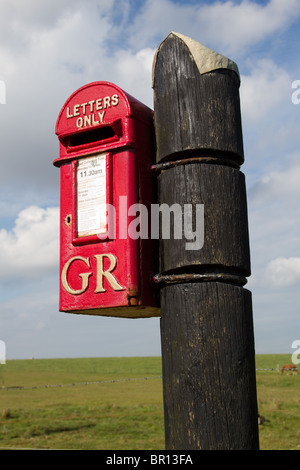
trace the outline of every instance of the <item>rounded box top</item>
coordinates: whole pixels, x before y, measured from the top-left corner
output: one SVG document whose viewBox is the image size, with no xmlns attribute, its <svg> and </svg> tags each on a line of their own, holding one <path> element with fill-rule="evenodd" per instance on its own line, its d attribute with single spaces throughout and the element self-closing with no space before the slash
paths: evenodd
<svg viewBox="0 0 300 470">
<path fill-rule="evenodd" d="M 113 146 L 117 144 L 128 144 L 132 139 L 132 126 L 128 124 L 128 119 L 132 118 L 148 122 L 153 119 L 153 111 L 145 105 L 124 91 L 116 85 L 105 81 L 98 81 L 84 85 L 74 92 L 67 100 L 61 109 L 56 124 L 55 130 L 60 142 L 60 157 L 54 161 L 54 165 L 58 165 L 60 161 L 70 157 L 75 153 L 78 154 L 86 153 L 90 148 L 98 149 L 104 146 Z"/>
<path fill-rule="evenodd" d="M 67 134 L 72 134 L 88 128 L 108 124 L 121 117 L 129 116 L 131 112 L 131 107 L 129 97 L 125 92 L 115 85 L 108 82 L 93 82 L 83 86 L 74 92 L 67 100 L 60 111 L 56 124 L 55 133 L 60 137 Z"/>
</svg>

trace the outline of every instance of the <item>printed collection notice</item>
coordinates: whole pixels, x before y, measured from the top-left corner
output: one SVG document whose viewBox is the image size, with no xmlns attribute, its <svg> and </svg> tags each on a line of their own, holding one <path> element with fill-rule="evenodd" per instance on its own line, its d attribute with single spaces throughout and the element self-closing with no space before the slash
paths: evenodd
<svg viewBox="0 0 300 470">
<path fill-rule="evenodd" d="M 77 233 L 79 237 L 101 234 L 107 232 L 106 203 L 106 154 L 100 154 L 95 156 L 82 158 L 78 160 L 77 171 Z"/>
</svg>

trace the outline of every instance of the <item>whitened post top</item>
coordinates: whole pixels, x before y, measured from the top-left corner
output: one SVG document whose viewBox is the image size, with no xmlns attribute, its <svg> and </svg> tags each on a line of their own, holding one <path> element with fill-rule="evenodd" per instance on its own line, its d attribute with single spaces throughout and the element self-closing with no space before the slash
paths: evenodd
<svg viewBox="0 0 300 470">
<path fill-rule="evenodd" d="M 236 63 L 230 59 L 218 53 L 213 50 L 208 48 L 197 41 L 191 38 L 178 33 L 172 31 L 168 36 L 163 42 L 171 35 L 177 36 L 179 38 L 184 42 L 190 51 L 193 57 L 198 69 L 200 74 L 204 74 L 212 71 L 218 69 L 231 69 L 237 74 L 240 80 L 239 70 Z M 162 43 L 156 52 L 154 57 L 153 64 L 152 82 L 154 82 L 154 76 L 157 57 Z"/>
</svg>

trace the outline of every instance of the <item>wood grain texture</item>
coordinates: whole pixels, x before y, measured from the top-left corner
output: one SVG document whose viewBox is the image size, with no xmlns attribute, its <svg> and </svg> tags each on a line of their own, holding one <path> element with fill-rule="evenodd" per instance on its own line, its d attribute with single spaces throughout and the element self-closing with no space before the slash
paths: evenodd
<svg viewBox="0 0 300 470">
<path fill-rule="evenodd" d="M 163 288 L 161 292 L 161 301 L 162 315 L 161 319 L 164 399 L 167 449 L 204 449 L 208 450 L 221 449 L 225 450 L 240 449 L 258 449 L 258 438 L 253 329 L 251 301 L 251 293 L 246 289 L 226 284 L 212 282 L 175 285 Z"/>
<path fill-rule="evenodd" d="M 233 70 L 220 69 L 201 75 L 185 43 L 176 36 L 171 35 L 162 44 L 157 55 L 153 86 L 154 92 L 155 125 L 157 148 L 157 163 L 174 155 L 207 154 L 229 157 L 242 164 L 244 160 L 243 142 L 241 128 L 239 89 L 240 83 L 237 75 Z"/>
<path fill-rule="evenodd" d="M 204 246 L 199 250 L 186 250 L 186 244 L 187 240 L 182 229 L 182 239 L 174 239 L 174 220 L 171 216 L 170 239 L 160 239 L 160 273 L 173 271 L 200 272 L 217 268 L 235 271 L 246 276 L 250 276 L 250 259 L 248 225 L 246 190 L 244 174 L 237 170 L 226 166 L 196 163 L 187 165 L 175 167 L 161 173 L 158 179 L 160 204 L 167 203 L 170 207 L 175 203 L 180 204 L 183 210 L 185 204 L 193 204 L 193 214 L 196 215 L 196 204 L 204 204 Z M 194 220 L 193 232 L 197 228 Z"/>
</svg>

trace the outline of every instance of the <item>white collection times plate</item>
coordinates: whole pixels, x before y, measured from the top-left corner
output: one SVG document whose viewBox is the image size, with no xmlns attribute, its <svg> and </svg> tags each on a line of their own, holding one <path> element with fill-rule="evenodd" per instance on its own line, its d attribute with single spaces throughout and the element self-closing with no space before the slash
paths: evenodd
<svg viewBox="0 0 300 470">
<path fill-rule="evenodd" d="M 107 229 L 106 204 L 106 154 L 100 154 L 95 156 L 82 158 L 78 160 L 77 169 L 77 236 L 79 237 L 95 235 L 105 233 Z"/>
</svg>

